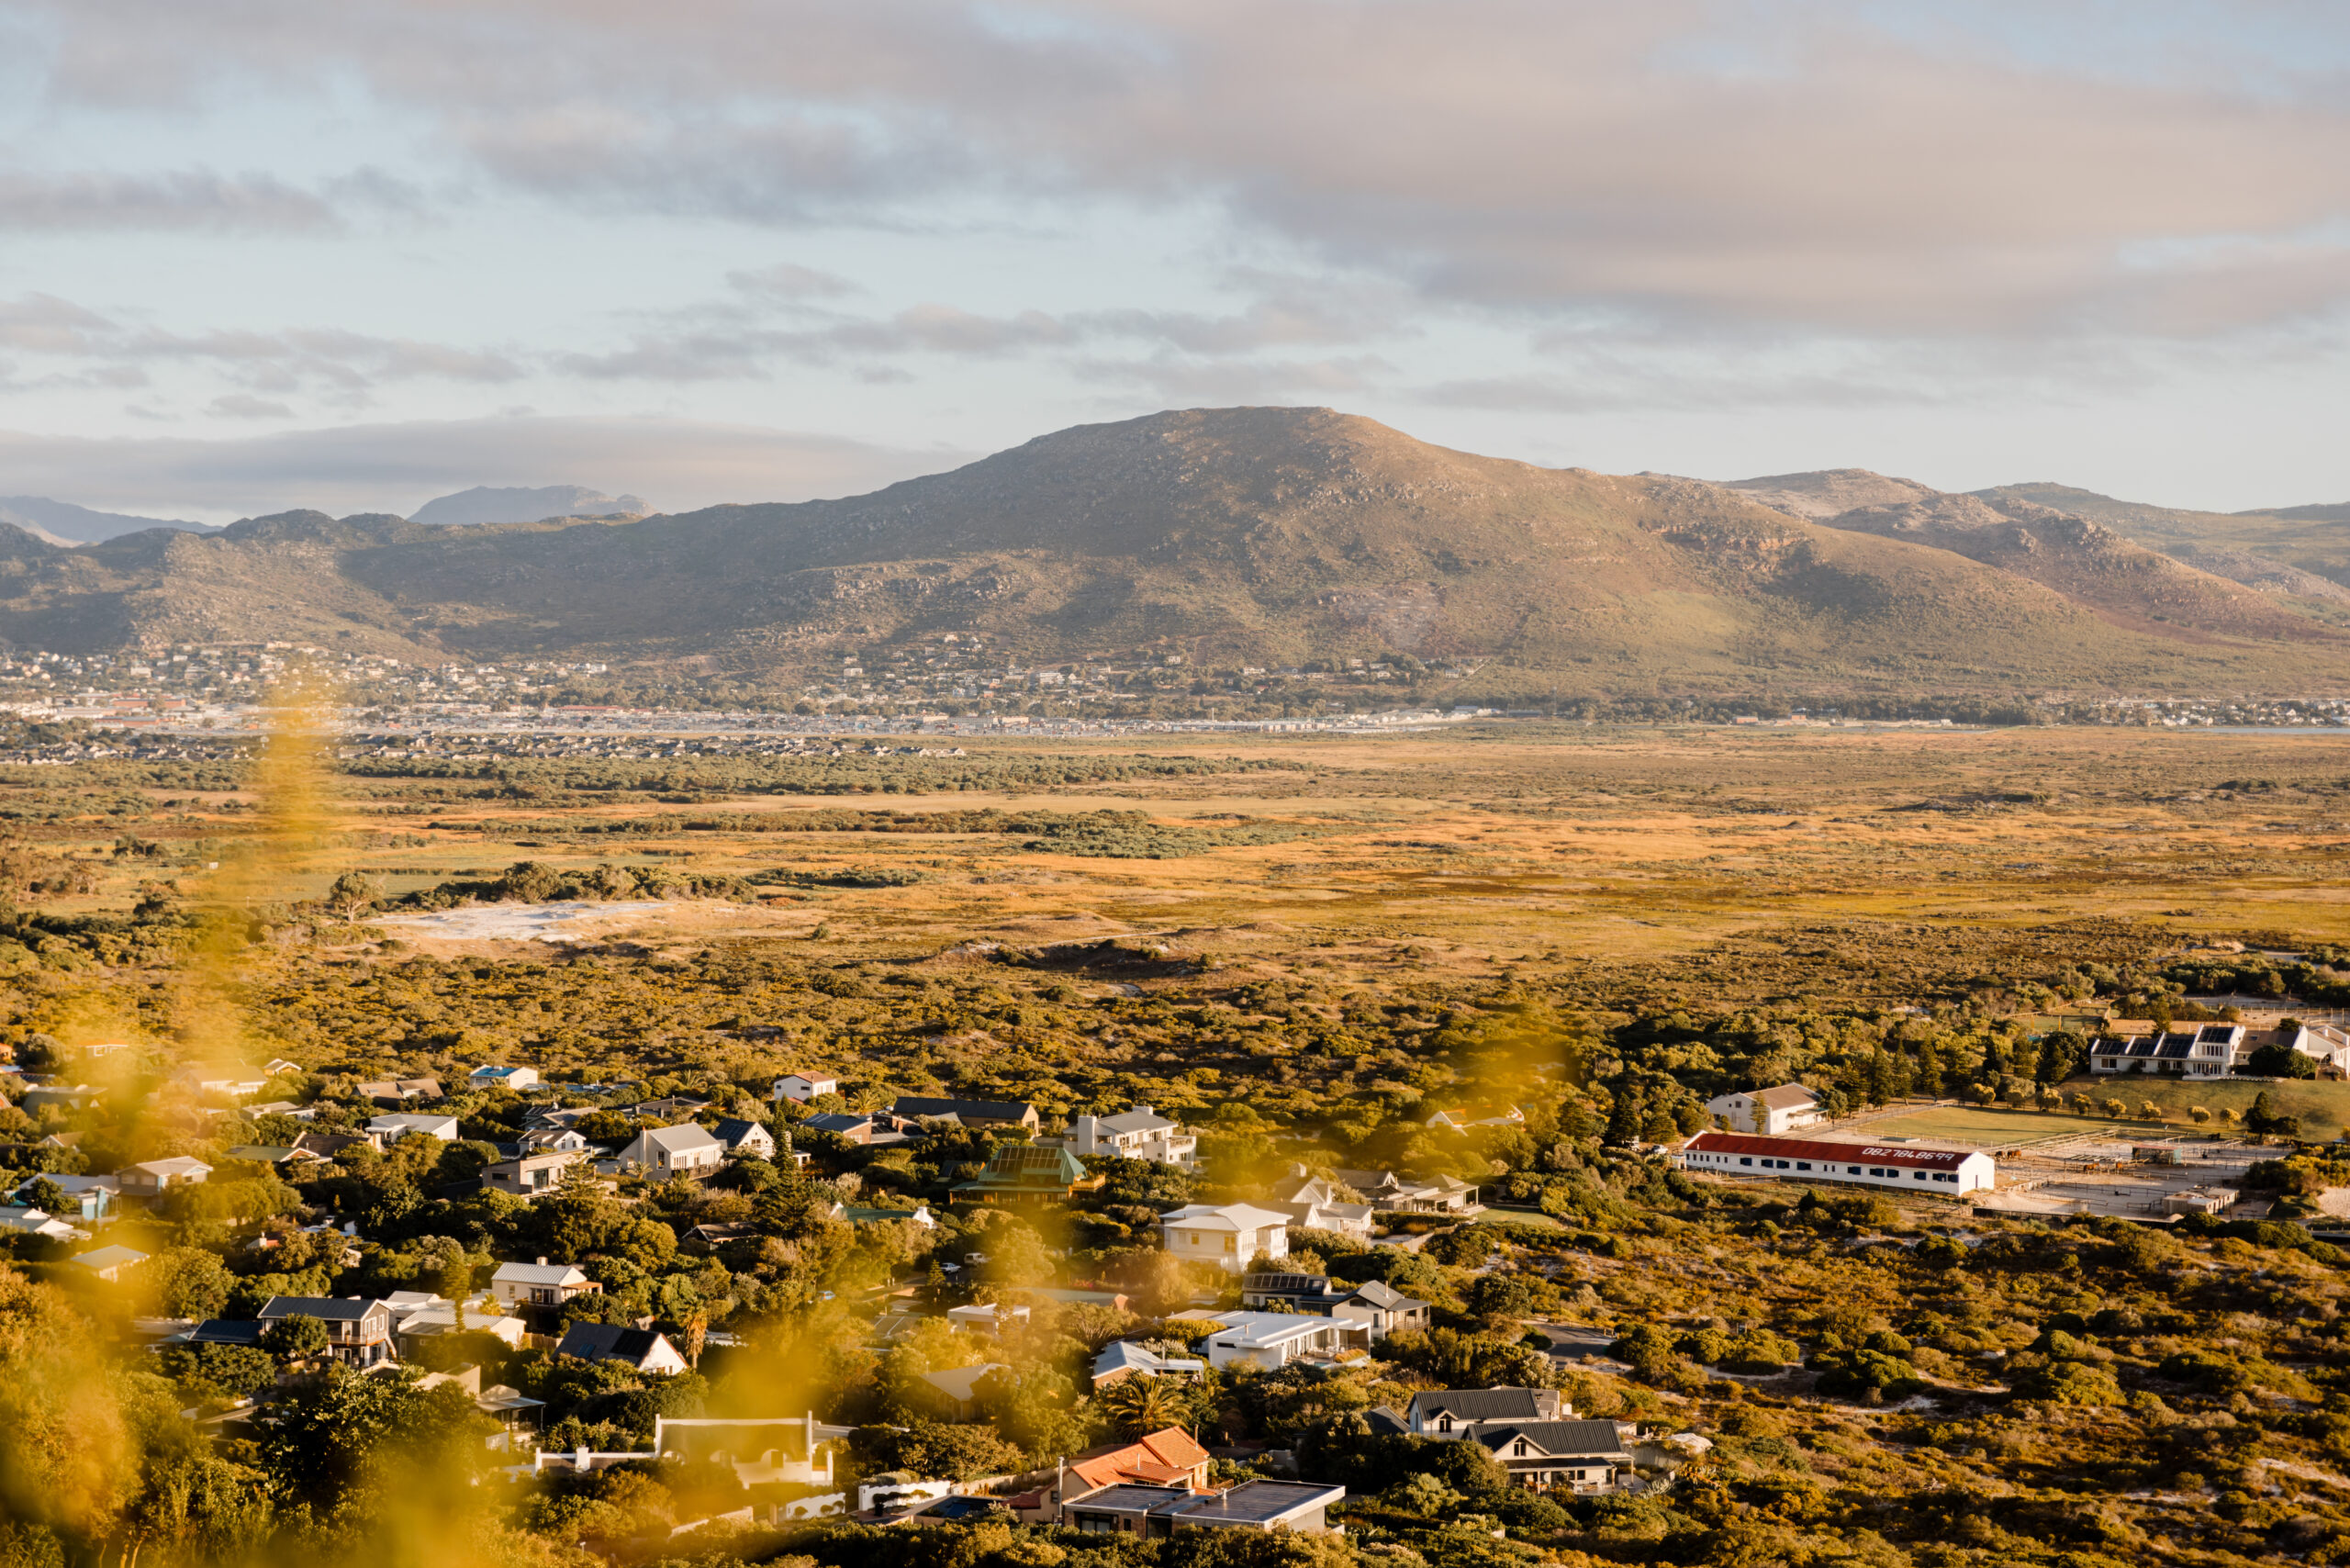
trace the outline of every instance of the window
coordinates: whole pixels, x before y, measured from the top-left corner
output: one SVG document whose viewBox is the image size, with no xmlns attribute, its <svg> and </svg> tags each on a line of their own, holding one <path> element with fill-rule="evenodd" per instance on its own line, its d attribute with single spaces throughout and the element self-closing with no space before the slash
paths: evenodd
<svg viewBox="0 0 2350 1568">
<path fill-rule="evenodd" d="M 1528 1450 L 1528 1444 L 1525 1439 L 1521 1439 L 1515 1441 L 1513 1445 L 1513 1457 L 1525 1457 Z"/>
<path fill-rule="evenodd" d="M 1751 1167 L 1752 1163 L 1752 1159 L 1749 1157 L 1740 1157 L 1739 1162 L 1742 1166 Z"/>
<path fill-rule="evenodd" d="M 1857 1175 L 1862 1173 L 1862 1168 L 1857 1165 L 1847 1167 L 1847 1174 Z"/>
<path fill-rule="evenodd" d="M 1796 1166 L 1796 1170 L 1803 1171 L 1808 1171 L 1812 1170 L 1811 1164 L 1807 1161 L 1799 1161 Z"/>
<path fill-rule="evenodd" d="M 1913 1180 L 1925 1180 L 1927 1173 L 1922 1171 L 1916 1171 L 1914 1170 L 1910 1173 Z"/>
</svg>

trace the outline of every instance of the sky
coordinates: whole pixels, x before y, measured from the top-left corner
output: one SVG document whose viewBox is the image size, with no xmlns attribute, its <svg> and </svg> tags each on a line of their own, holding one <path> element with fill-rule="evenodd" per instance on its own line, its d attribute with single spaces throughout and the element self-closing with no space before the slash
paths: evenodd
<svg viewBox="0 0 2350 1568">
<path fill-rule="evenodd" d="M 0 0 L 0 491 L 211 522 L 301 506 L 401 513 L 468 485 L 583 484 L 666 508 L 856 493 L 1078 424 L 1234 403 L 1334 406 L 1446 445 L 1549 465 L 1727 477 L 1859 465 L 1950 488 L 2052 479 L 2141 500 L 2227 510 L 2350 499 L 2350 6 L 2334 0 Z"/>
</svg>

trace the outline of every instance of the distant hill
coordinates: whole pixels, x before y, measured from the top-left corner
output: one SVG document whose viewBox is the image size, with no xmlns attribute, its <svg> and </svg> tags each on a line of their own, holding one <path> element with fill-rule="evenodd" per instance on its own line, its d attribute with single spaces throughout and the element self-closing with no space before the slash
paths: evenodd
<svg viewBox="0 0 2350 1568">
<path fill-rule="evenodd" d="M 577 486 L 550 486 L 535 487 L 476 487 L 431 500 L 418 510 L 408 521 L 436 526 L 466 526 L 533 521 L 556 518 L 641 517 L 653 511 L 649 503 L 632 494 L 615 497 Z"/>
<path fill-rule="evenodd" d="M 48 542 L 68 546 L 114 538 L 122 534 L 160 528 L 196 532 L 214 532 L 212 526 L 186 521 L 158 519 L 101 511 L 42 497 L 0 497 L 0 521 L 33 533 Z"/>
<path fill-rule="evenodd" d="M 92 649 L 136 642 L 290 639 L 420 657 L 589 656 L 616 663 L 779 678 L 896 644 L 963 633 L 1023 663 L 1179 652 L 1192 665 L 1275 666 L 1395 654 L 1477 664 L 1480 691 L 1536 697 L 1752 692 L 1866 694 L 2350 689 L 2350 639 L 2309 601 L 2270 598 L 2154 554 L 2076 514 L 1957 497 L 1855 470 L 1721 484 L 1550 469 L 1439 448 L 1327 409 L 1188 410 L 1061 431 L 958 469 L 848 499 L 721 508 L 627 522 L 554 520 L 469 527 L 298 511 L 244 521 L 211 536 L 151 532 L 69 552 L 0 528 L 0 635 L 21 644 Z"/>
<path fill-rule="evenodd" d="M 2140 543 L 2264 591 L 2309 598 L 2334 598 L 2327 589 L 2311 589 L 2308 577 L 2323 578 L 2339 588 L 2350 588 L 2350 503 L 2235 513 L 2209 512 L 2125 501 L 2087 490 L 2049 483 L 2031 483 L 1974 492 L 1986 500 L 2020 500 L 2063 510 L 2098 521 Z M 2278 575 L 2278 567 L 2302 576 Z"/>
</svg>

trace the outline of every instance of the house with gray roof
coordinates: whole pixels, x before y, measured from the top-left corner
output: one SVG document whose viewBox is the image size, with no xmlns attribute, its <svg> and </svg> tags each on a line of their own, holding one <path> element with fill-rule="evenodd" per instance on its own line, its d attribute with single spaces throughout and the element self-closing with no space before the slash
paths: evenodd
<svg viewBox="0 0 2350 1568">
<path fill-rule="evenodd" d="M 727 1147 L 705 1128 L 690 1124 L 673 1126 L 646 1128 L 620 1153 L 619 1159 L 623 1170 L 632 1168 L 655 1180 L 677 1176 L 698 1178 L 715 1172 L 723 1163 Z"/>
<path fill-rule="evenodd" d="M 1516 1484 L 1533 1487 L 1566 1487 L 1580 1495 L 1612 1491 L 1633 1464 L 1628 1439 L 1616 1421 L 1582 1419 L 1481 1425 L 1472 1439 L 1494 1453 Z"/>
</svg>

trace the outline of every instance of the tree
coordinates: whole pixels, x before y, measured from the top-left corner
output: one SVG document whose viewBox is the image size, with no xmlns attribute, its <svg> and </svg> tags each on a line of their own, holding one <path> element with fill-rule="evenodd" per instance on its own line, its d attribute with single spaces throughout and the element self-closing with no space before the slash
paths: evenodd
<svg viewBox="0 0 2350 1568">
<path fill-rule="evenodd" d="M 51 1215 L 59 1215 L 75 1206 L 57 1182 L 44 1174 L 20 1188 L 17 1195 L 19 1201 L 31 1207 Z"/>
<path fill-rule="evenodd" d="M 355 923 L 359 917 L 378 908 L 384 897 L 383 884 L 354 868 L 340 875 L 328 890 L 322 902 L 327 909 L 348 924 Z"/>
<path fill-rule="evenodd" d="M 330 1345 L 328 1330 L 321 1319 L 304 1314 L 296 1314 L 271 1324 L 261 1336 L 262 1346 L 281 1360 L 291 1362 L 313 1360 L 326 1352 Z"/>
<path fill-rule="evenodd" d="M 1197 1417 L 1196 1390 L 1172 1377 L 1131 1373 L 1104 1388 L 1096 1398 L 1100 1408 L 1120 1436 L 1131 1439 L 1172 1427 L 1186 1426 Z"/>
</svg>

